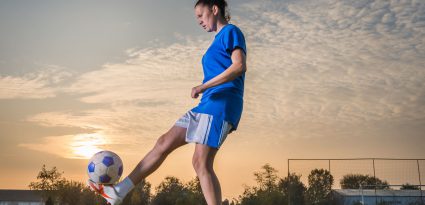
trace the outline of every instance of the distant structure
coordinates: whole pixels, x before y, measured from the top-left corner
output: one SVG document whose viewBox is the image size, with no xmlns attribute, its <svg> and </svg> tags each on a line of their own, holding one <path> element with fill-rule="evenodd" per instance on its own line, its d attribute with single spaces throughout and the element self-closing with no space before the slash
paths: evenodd
<svg viewBox="0 0 425 205">
<path fill-rule="evenodd" d="M 300 176 L 300 181 L 304 184 L 308 185 L 308 177 L 313 169 L 318 169 L 327 170 L 333 178 L 334 182 L 331 186 L 332 199 L 337 201 L 336 205 L 425 205 L 425 158 L 421 159 L 382 158 L 355 158 L 337 159 L 287 159 L 288 171 L 288 176 L 292 173 Z M 343 189 L 341 182 L 345 176 L 356 175 L 366 176 L 372 179 L 377 179 L 382 180 L 385 184 L 384 188 L 378 182 L 378 180 L 373 180 L 360 182 L 356 181 L 359 185 L 359 189 Z M 297 205 L 290 202 L 290 198 L 288 196 L 288 205 Z M 352 188 L 357 186 L 352 186 L 344 188 Z M 368 189 L 361 188 L 366 186 Z"/>
<path fill-rule="evenodd" d="M 362 204 L 366 205 L 385 204 L 409 205 L 414 204 L 422 204 L 421 197 L 422 196 L 425 196 L 425 191 L 423 191 L 421 196 L 420 190 L 375 190 L 370 190 L 348 189 L 336 189 L 331 191 L 336 204 L 341 205 L 345 205 Z"/>
<path fill-rule="evenodd" d="M 32 190 L 4 190 L 0 189 L 0 205 L 45 205 L 45 203 L 42 198 L 41 193 L 40 191 Z"/>
</svg>

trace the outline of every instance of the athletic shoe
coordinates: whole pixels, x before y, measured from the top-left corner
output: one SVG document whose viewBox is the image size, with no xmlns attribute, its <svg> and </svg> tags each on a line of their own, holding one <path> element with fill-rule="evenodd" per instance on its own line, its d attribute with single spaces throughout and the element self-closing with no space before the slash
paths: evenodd
<svg viewBox="0 0 425 205">
<path fill-rule="evenodd" d="M 120 197 L 115 189 L 112 185 L 106 185 L 98 184 L 89 179 L 87 182 L 87 183 L 91 190 L 102 196 L 104 198 L 105 198 L 109 205 L 118 205 L 122 203 L 123 199 L 123 197 Z"/>
</svg>

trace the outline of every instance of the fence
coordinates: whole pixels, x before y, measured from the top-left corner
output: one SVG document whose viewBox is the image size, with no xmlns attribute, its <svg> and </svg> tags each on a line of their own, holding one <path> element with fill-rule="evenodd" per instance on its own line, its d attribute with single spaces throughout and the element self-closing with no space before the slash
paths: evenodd
<svg viewBox="0 0 425 205">
<path fill-rule="evenodd" d="M 367 198 L 367 202 L 363 201 L 364 205 L 374 204 L 425 204 L 425 194 L 424 189 L 425 159 L 401 159 L 379 158 L 355 158 L 351 159 L 288 159 L 288 175 L 294 173 L 301 176 L 300 180 L 308 187 L 308 176 L 313 169 L 321 169 L 328 170 L 333 177 L 334 181 L 332 188 L 333 192 L 343 198 L 356 198 L 357 196 Z M 347 190 L 341 189 L 341 180 L 347 174 L 354 174 L 367 175 L 381 180 L 387 182 L 388 186 L 384 192 L 380 184 L 366 184 L 362 184 L 361 188 L 357 190 Z M 401 187 L 406 188 L 407 184 L 412 185 L 416 185 L 417 190 L 406 190 L 400 191 Z M 417 203 L 405 203 L 402 201 L 407 201 L 415 197 Z M 341 204 L 356 204 L 354 203 L 338 203 Z M 357 204 L 363 204 L 360 199 Z M 382 203 L 383 197 L 387 202 Z M 289 200 L 288 205 L 292 205 Z M 402 199 L 404 195 L 406 199 Z M 370 202 L 374 199 L 374 203 Z M 387 201 L 392 198 L 392 201 Z M 360 191 L 364 192 L 362 195 Z"/>
</svg>

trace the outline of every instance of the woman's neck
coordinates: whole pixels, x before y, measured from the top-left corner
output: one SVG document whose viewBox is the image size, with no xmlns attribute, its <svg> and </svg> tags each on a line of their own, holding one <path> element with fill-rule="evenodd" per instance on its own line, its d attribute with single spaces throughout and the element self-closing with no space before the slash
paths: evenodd
<svg viewBox="0 0 425 205">
<path fill-rule="evenodd" d="M 215 28 L 217 28 L 216 32 L 219 33 L 222 28 L 228 24 L 228 21 L 225 20 L 220 18 L 221 19 L 218 19 L 217 23 L 217 27 Z"/>
</svg>

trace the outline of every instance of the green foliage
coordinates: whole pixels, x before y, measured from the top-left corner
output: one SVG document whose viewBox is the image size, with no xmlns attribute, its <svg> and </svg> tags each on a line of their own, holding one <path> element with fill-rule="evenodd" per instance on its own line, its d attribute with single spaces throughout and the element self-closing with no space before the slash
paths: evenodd
<svg viewBox="0 0 425 205">
<path fill-rule="evenodd" d="M 269 165 L 270 164 L 266 164 L 262 167 L 263 171 L 258 172 L 254 172 L 254 174 L 255 178 L 260 190 L 270 192 L 276 190 L 277 190 L 277 180 L 278 182 L 277 170 Z"/>
<path fill-rule="evenodd" d="M 62 177 L 62 173 L 58 171 L 56 167 L 51 168 L 53 169 L 48 170 L 45 165 L 43 165 L 41 171 L 38 173 L 36 182 L 31 182 L 28 187 L 33 190 L 39 190 L 43 191 L 43 197 L 47 204 L 54 205 L 52 204 L 71 205 L 77 204 L 86 205 L 90 205 L 107 204 L 101 197 L 96 195 L 87 188 L 83 183 L 79 182 L 69 181 Z"/>
<path fill-rule="evenodd" d="M 207 202 L 206 202 L 202 192 L 202 187 L 201 189 L 200 181 L 198 177 L 195 178 L 187 183 L 186 185 L 187 189 L 191 192 L 192 196 L 193 199 L 195 204 L 202 205 L 207 205 Z"/>
<path fill-rule="evenodd" d="M 122 205 L 149 205 L 152 195 L 151 194 L 151 185 L 150 183 L 145 181 L 146 180 L 141 180 L 143 181 L 136 185 L 134 189 L 130 191 L 124 199 Z"/>
<path fill-rule="evenodd" d="M 152 204 L 157 205 L 174 205 L 178 199 L 182 199 L 181 198 L 180 196 L 184 196 L 186 195 L 182 192 L 186 192 L 184 186 L 180 181 L 178 178 L 172 177 L 167 177 L 166 176 L 165 181 L 161 182 L 159 186 L 156 189 L 157 193 L 155 197 L 153 199 Z"/>
<path fill-rule="evenodd" d="M 301 176 L 293 173 L 282 179 L 278 177 L 278 171 L 267 163 L 259 171 L 254 173 L 256 185 L 251 187 L 246 187 L 243 194 L 235 201 L 224 200 L 223 204 L 230 205 L 274 205 L 278 204 L 287 205 L 289 200 L 291 204 L 301 205 L 312 204 L 317 205 L 332 204 L 329 198 L 333 182 L 333 178 L 328 171 L 321 169 L 312 170 L 308 178 L 309 184 L 308 190 L 300 180 Z M 151 195 L 151 184 L 145 181 L 138 184 L 124 199 L 123 205 L 207 205 L 203 195 L 199 179 L 197 177 L 185 184 L 181 182 L 178 178 L 169 176 L 165 178 L 155 189 L 157 194 Z M 44 164 L 37 176 L 37 181 L 29 183 L 30 189 L 38 190 L 42 190 L 46 204 L 52 205 L 56 204 L 67 205 L 79 204 L 80 205 L 105 205 L 106 201 L 102 197 L 95 194 L 83 183 L 66 180 L 55 166 L 49 170 Z M 409 187 L 407 183 L 405 188 Z"/>
<path fill-rule="evenodd" d="M 122 205 L 177 205 L 207 205 L 202 193 L 200 182 L 197 177 L 186 184 L 181 183 L 180 180 L 174 177 L 167 177 L 156 189 L 156 196 L 151 196 L 151 184 L 145 181 L 144 180 L 135 187 L 125 198 Z M 54 168 L 48 170 L 44 164 L 37 176 L 37 181 L 30 183 L 29 187 L 33 190 L 42 190 L 44 201 L 45 199 L 47 205 L 72 205 L 76 204 L 81 205 L 106 205 L 106 201 L 100 196 L 91 191 L 86 185 L 80 182 L 70 181 L 65 179 L 55 166 Z"/>
<path fill-rule="evenodd" d="M 289 204 L 294 204 L 301 205 L 305 204 L 304 196 L 306 189 L 305 185 L 300 181 L 301 175 L 296 175 L 295 173 L 291 173 L 291 174 L 284 178 L 279 181 L 279 188 L 288 199 Z"/>
<path fill-rule="evenodd" d="M 401 190 L 420 190 L 420 187 L 416 185 L 412 185 L 408 183 L 404 184 L 403 184 L 400 189 Z"/>
<path fill-rule="evenodd" d="M 64 181 L 60 186 L 57 191 L 57 199 L 60 203 L 61 204 L 67 204 L 71 205 L 76 204 L 82 204 L 81 195 L 82 191 L 84 190 L 84 186 L 82 183 L 78 182 L 64 180 Z"/>
<path fill-rule="evenodd" d="M 166 177 L 164 181 L 160 183 L 156 189 L 156 194 L 152 200 L 152 205 L 195 205 L 206 204 L 200 186 L 199 179 L 195 179 L 191 181 L 185 186 L 178 178 L 169 176 L 171 177 Z"/>
<path fill-rule="evenodd" d="M 58 171 L 56 167 L 54 167 L 50 170 L 46 169 L 46 165 L 43 165 L 41 171 L 38 173 L 37 178 L 38 182 L 31 182 L 28 187 L 32 190 L 38 190 L 53 191 L 58 190 L 61 185 L 65 182 L 65 180 L 62 176 L 62 173 Z"/>
<path fill-rule="evenodd" d="M 254 173 L 255 179 L 257 183 L 257 186 L 251 187 L 246 187 L 243 194 L 239 198 L 239 205 L 259 205 L 257 204 L 266 205 L 285 204 L 287 200 L 286 199 L 283 193 L 279 188 L 279 178 L 277 175 L 277 170 L 272 167 L 268 164 L 267 164 L 262 167 L 262 171 L 256 172 Z"/>
<path fill-rule="evenodd" d="M 308 204 L 317 205 L 325 205 L 330 204 L 330 200 L 332 187 L 334 181 L 333 177 L 328 170 L 320 169 L 313 169 L 308 177 L 308 180 L 309 186 L 306 193 L 306 197 Z"/>
<path fill-rule="evenodd" d="M 41 190 L 43 199 L 50 204 L 55 204 L 55 201 L 57 201 L 58 190 L 61 188 L 66 181 L 62 176 L 62 173 L 58 171 L 56 167 L 53 167 L 51 170 L 47 169 L 45 165 L 43 165 L 40 172 L 38 173 L 37 177 L 37 181 L 33 182 L 30 182 L 29 187 L 32 190 Z"/>
<path fill-rule="evenodd" d="M 252 189 L 247 189 L 243 192 L 245 193 L 240 198 L 240 205 L 259 205 L 257 204 L 265 205 L 286 204 L 287 201 L 282 192 L 276 190 L 270 191 L 259 190 L 254 188 Z"/>
<path fill-rule="evenodd" d="M 365 189 L 375 189 L 375 184 L 376 186 L 377 184 L 376 189 L 389 189 L 388 182 L 380 180 L 381 179 L 372 176 L 359 174 L 350 174 L 343 176 L 343 177 L 340 181 L 341 188 L 344 189 L 360 189 L 360 184 L 362 184 L 364 190 Z"/>
</svg>

